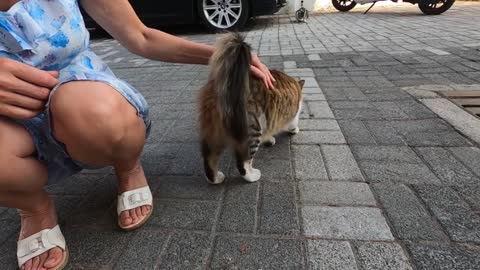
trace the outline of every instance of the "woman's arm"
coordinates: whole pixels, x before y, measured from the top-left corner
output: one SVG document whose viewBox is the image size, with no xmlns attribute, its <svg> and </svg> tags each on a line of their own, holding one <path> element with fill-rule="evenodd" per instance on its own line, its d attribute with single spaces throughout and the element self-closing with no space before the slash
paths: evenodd
<svg viewBox="0 0 480 270">
<path fill-rule="evenodd" d="M 206 65 L 214 51 L 213 47 L 209 45 L 189 41 L 149 27 L 145 26 L 138 17 L 128 0 L 81 0 L 82 6 L 87 13 L 114 38 L 121 44 L 133 53 L 149 59 L 162 61 L 179 63 L 200 64 Z M 264 81 L 266 85 L 273 88 L 272 80 L 274 80 L 267 67 L 261 63 L 257 56 L 253 54 L 252 69 L 253 74 Z"/>
</svg>

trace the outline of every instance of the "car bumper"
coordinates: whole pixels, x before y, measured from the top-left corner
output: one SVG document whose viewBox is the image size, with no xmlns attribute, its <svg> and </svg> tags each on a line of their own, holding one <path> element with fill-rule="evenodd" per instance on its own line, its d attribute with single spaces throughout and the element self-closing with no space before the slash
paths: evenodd
<svg viewBox="0 0 480 270">
<path fill-rule="evenodd" d="M 286 0 L 253 0 L 255 1 L 251 1 L 251 3 L 254 3 L 253 10 L 253 16 L 270 15 L 275 13 L 281 8 L 286 5 Z"/>
</svg>

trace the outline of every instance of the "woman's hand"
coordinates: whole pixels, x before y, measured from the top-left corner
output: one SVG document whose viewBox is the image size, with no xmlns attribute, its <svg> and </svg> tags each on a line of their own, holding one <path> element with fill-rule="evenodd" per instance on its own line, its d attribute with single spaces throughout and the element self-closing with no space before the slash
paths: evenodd
<svg viewBox="0 0 480 270">
<path fill-rule="evenodd" d="M 58 83 L 57 79 L 58 73 L 53 71 L 44 71 L 8 58 L 0 58 L 0 116 L 4 116 L 15 119 L 28 119 L 34 117 L 44 110 L 45 104 L 48 100 L 51 89 Z"/>
<path fill-rule="evenodd" d="M 256 54 L 252 53 L 252 61 L 251 70 L 254 75 L 258 78 L 262 80 L 269 89 L 273 89 L 274 88 L 273 83 L 275 80 L 273 76 L 271 74 L 269 70 L 260 60 Z"/>
</svg>

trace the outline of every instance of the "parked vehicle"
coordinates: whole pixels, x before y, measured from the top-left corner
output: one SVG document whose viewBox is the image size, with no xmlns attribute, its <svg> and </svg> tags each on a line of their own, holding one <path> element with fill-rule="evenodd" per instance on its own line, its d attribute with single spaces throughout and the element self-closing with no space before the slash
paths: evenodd
<svg viewBox="0 0 480 270">
<path fill-rule="evenodd" d="M 446 11 L 454 4 L 455 0 L 402 0 L 405 2 L 413 4 L 418 4 L 419 9 L 426 15 L 438 15 Z M 333 6 L 338 10 L 344 12 L 348 11 L 354 8 L 358 4 L 365 4 L 372 3 L 368 10 L 364 13 L 366 13 L 374 6 L 376 2 L 385 1 L 387 0 L 332 0 Z M 394 2 L 399 2 L 401 1 L 395 0 L 391 0 Z"/>
<path fill-rule="evenodd" d="M 202 23 L 211 30 L 224 30 L 241 29 L 250 17 L 265 15 L 270 15 L 276 13 L 281 7 L 285 5 L 286 0 L 165 0 L 130 0 L 131 5 L 144 23 L 157 23 L 162 25 Z M 99 28 L 97 24 L 82 10 L 86 22 L 87 28 Z"/>
</svg>

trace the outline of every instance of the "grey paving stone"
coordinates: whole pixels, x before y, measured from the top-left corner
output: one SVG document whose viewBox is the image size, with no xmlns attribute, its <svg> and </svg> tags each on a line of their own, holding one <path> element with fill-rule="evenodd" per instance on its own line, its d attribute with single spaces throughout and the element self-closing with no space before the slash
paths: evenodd
<svg viewBox="0 0 480 270">
<path fill-rule="evenodd" d="M 470 185 L 458 187 L 455 187 L 455 188 L 457 192 L 471 207 L 479 213 L 480 209 L 480 184 L 475 184 L 477 185 Z"/>
<path fill-rule="evenodd" d="M 70 256 L 70 264 L 79 268 L 83 267 L 88 268 L 95 268 L 101 265 L 110 265 L 123 249 L 127 243 L 128 239 L 127 235 L 117 231 L 102 231 L 89 228 L 64 228 L 62 231 L 68 244 Z"/>
<path fill-rule="evenodd" d="M 450 188 L 437 186 L 426 185 L 414 187 L 425 202 L 448 233 L 451 239 L 455 241 L 480 242 L 480 216 L 472 211 L 471 208 Z"/>
<path fill-rule="evenodd" d="M 433 118 L 431 119 L 410 120 L 398 121 L 392 122 L 392 126 L 401 134 L 406 134 L 426 132 L 449 131 L 453 130 L 451 126 L 445 121 L 438 118 Z"/>
<path fill-rule="evenodd" d="M 458 270 L 470 270 L 477 269 L 480 264 L 480 251 L 477 246 L 463 247 L 455 244 L 451 245 L 435 243 L 426 244 L 416 243 L 407 243 L 407 246 L 410 252 L 410 255 L 417 270 L 429 270 L 433 269 L 444 270 L 449 270 L 453 269 Z"/>
<path fill-rule="evenodd" d="M 364 270 L 411 270 L 413 269 L 409 263 L 409 261 L 400 245 L 396 243 L 364 242 L 359 242 L 357 246 L 359 257 Z"/>
<path fill-rule="evenodd" d="M 276 144 L 272 147 L 264 145 L 260 147 L 262 148 L 254 156 L 255 161 L 262 159 L 279 159 L 290 160 L 291 153 L 290 150 L 290 146 L 291 136 L 288 134 L 281 134 L 276 136 Z M 233 154 L 231 154 L 232 158 L 233 161 Z M 234 167 L 233 165 L 232 163 L 232 167 Z"/>
<path fill-rule="evenodd" d="M 259 238 L 228 236 L 219 236 L 216 240 L 214 252 L 210 268 L 213 269 L 291 269 L 303 269 L 303 257 L 302 244 L 299 240 L 281 239 Z"/>
<path fill-rule="evenodd" d="M 351 247 L 348 241 L 337 241 L 315 240 L 308 240 L 308 269 L 327 270 L 356 270 L 358 269 L 356 264 L 354 255 Z"/>
<path fill-rule="evenodd" d="M 435 114 L 421 103 L 416 101 L 417 100 L 402 100 L 396 102 L 403 112 L 411 118 L 415 119 L 419 119 L 436 117 L 436 114 Z"/>
<path fill-rule="evenodd" d="M 367 183 L 329 182 L 331 181 L 310 181 L 308 182 L 303 182 L 299 183 L 300 197 L 303 204 L 315 204 L 338 205 L 351 205 L 372 206 L 376 206 L 376 201 Z"/>
<path fill-rule="evenodd" d="M 50 194 L 55 195 L 85 195 L 93 190 L 96 185 L 105 177 L 104 175 L 90 174 L 81 174 L 72 176 L 57 184 L 47 186 L 45 190 Z"/>
<path fill-rule="evenodd" d="M 377 109 L 371 108 L 367 108 L 365 109 L 333 109 L 334 114 L 336 119 L 349 120 L 380 120 L 384 118 L 383 114 L 379 111 Z"/>
<path fill-rule="evenodd" d="M 157 181 L 155 190 L 152 190 L 153 196 L 157 199 L 188 199 L 211 200 L 219 200 L 222 194 L 223 186 L 213 185 L 209 184 L 204 177 L 151 177 L 150 181 Z"/>
<path fill-rule="evenodd" d="M 16 236 L 12 236 L 7 240 L 0 243 L 0 266 L 1 264 L 4 269 L 18 269 L 18 263 L 16 255 L 17 242 L 17 238 Z"/>
<path fill-rule="evenodd" d="M 478 176 L 480 176 L 480 149 L 475 147 L 461 147 L 459 148 L 453 148 L 449 149 L 453 154 L 474 172 Z"/>
<path fill-rule="evenodd" d="M 348 120 L 339 120 L 338 123 L 342 130 L 348 144 L 376 144 L 374 139 L 368 130 L 365 126 L 362 121 Z"/>
<path fill-rule="evenodd" d="M 261 203 L 259 217 L 259 232 L 262 234 L 273 234 L 292 235 L 296 235 L 299 233 L 297 211 L 295 201 L 294 187 L 289 183 L 278 183 L 266 182 L 262 182 Z"/>
<path fill-rule="evenodd" d="M 255 221 L 257 213 L 257 201 L 259 182 L 247 184 L 242 179 L 236 178 L 226 183 L 227 188 L 223 205 L 217 227 L 218 231 L 232 232 L 253 233 L 255 229 Z"/>
<path fill-rule="evenodd" d="M 378 144 L 395 145 L 406 145 L 405 141 L 395 129 L 391 123 L 386 121 L 368 121 L 364 123 L 365 125 L 370 132 Z"/>
<path fill-rule="evenodd" d="M 2 228 L 0 235 L 0 245 L 2 245 L 11 237 L 16 237 L 18 233 L 20 230 L 20 221 L 19 217 L 16 218 L 11 216 L 5 217 L 0 216 L 0 228 Z"/>
<path fill-rule="evenodd" d="M 308 103 L 308 107 L 312 118 L 334 118 L 333 114 L 327 102 L 325 101 L 310 101 Z"/>
<path fill-rule="evenodd" d="M 210 240 L 207 234 L 192 232 L 187 232 L 177 231 L 171 238 L 165 251 L 160 258 L 159 262 L 156 269 L 168 270 L 179 269 L 194 269 L 196 270 L 205 269 L 205 265 L 210 251 Z"/>
<path fill-rule="evenodd" d="M 417 155 L 410 147 L 402 146 L 367 146 L 357 145 L 351 147 L 356 156 L 360 160 L 370 160 L 392 162 L 409 163 L 416 164 L 420 164 L 423 162 Z"/>
<path fill-rule="evenodd" d="M 171 228 L 179 228 L 197 230 L 210 230 L 215 219 L 215 214 L 218 206 L 217 202 L 211 201 L 187 201 L 183 200 L 179 201 L 169 200 L 155 200 L 154 211 L 147 225 L 152 227 Z"/>
<path fill-rule="evenodd" d="M 336 239 L 376 240 L 394 240 L 393 236 L 380 210 L 375 208 L 353 207 L 338 207 L 316 206 L 302 206 L 302 212 L 305 235 Z"/>
<path fill-rule="evenodd" d="M 297 179 L 305 180 L 306 179 L 313 179 L 328 180 L 328 177 L 325 166 L 320 149 L 320 147 L 316 146 L 298 145 L 292 146 L 294 155 L 295 169 L 295 175 Z"/>
<path fill-rule="evenodd" d="M 184 120 L 179 120 L 174 123 L 165 133 L 161 140 L 163 142 L 195 142 L 199 141 L 198 134 L 198 127 L 196 119 L 192 120 L 182 119 Z"/>
<path fill-rule="evenodd" d="M 345 144 L 346 142 L 344 137 L 341 131 L 302 131 L 293 137 L 293 143 L 296 144 Z"/>
<path fill-rule="evenodd" d="M 465 146 L 470 146 L 473 144 L 457 132 L 455 131 L 436 131 L 434 132 L 426 132 L 405 134 L 404 136 L 406 141 L 407 141 L 408 145 L 415 146 L 448 146 L 452 147 Z"/>
<path fill-rule="evenodd" d="M 305 101 L 325 101 L 326 99 L 324 95 L 325 94 L 312 94 L 304 93 L 304 95 L 303 97 Z"/>
<path fill-rule="evenodd" d="M 293 175 L 292 167 L 291 165 L 291 161 L 287 159 L 278 159 L 271 158 L 267 159 L 255 159 L 253 162 L 254 167 L 259 169 L 262 174 L 262 179 L 266 179 L 270 180 L 277 181 L 284 179 L 291 179 Z"/>
<path fill-rule="evenodd" d="M 435 147 L 422 147 L 416 149 L 420 154 L 430 165 L 433 169 L 435 173 L 439 176 L 440 180 L 447 185 L 459 186 L 476 184 L 480 183 L 480 179 L 477 177 L 460 162 L 447 150 L 443 148 Z"/>
<path fill-rule="evenodd" d="M 125 249 L 121 249 L 122 251 L 115 263 L 114 269 L 151 269 L 155 268 L 156 263 L 159 257 L 163 247 L 169 236 L 168 233 L 150 230 L 143 230 L 135 233 L 133 237 L 128 239 L 128 244 Z"/>
<path fill-rule="evenodd" d="M 374 108 L 374 107 L 370 102 L 366 101 L 333 101 L 329 103 L 332 109 L 365 109 Z"/>
<path fill-rule="evenodd" d="M 391 182 L 395 183 L 418 184 L 441 184 L 440 180 L 435 176 L 425 164 L 398 163 L 398 162 L 369 161 L 368 161 L 360 161 L 359 164 L 366 175 L 367 179 L 373 182 Z"/>
<path fill-rule="evenodd" d="M 324 119 L 301 119 L 299 122 L 299 127 L 301 131 L 304 130 L 340 130 L 340 128 L 336 120 Z"/>
<path fill-rule="evenodd" d="M 331 180 L 338 181 L 364 181 L 363 176 L 350 150 L 350 147 L 346 145 L 322 145 L 321 148 L 324 155 L 326 166 L 330 176 Z"/>
<path fill-rule="evenodd" d="M 377 196 L 384 207 L 387 215 L 392 224 L 397 236 L 401 239 L 418 240 L 436 240 L 440 241 L 446 238 L 440 227 L 429 214 L 427 210 L 423 207 L 421 202 L 409 188 L 402 184 L 376 184 L 372 185 L 374 192 Z"/>
</svg>

